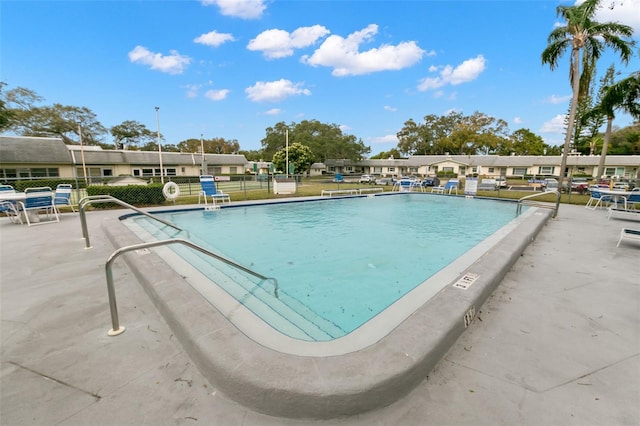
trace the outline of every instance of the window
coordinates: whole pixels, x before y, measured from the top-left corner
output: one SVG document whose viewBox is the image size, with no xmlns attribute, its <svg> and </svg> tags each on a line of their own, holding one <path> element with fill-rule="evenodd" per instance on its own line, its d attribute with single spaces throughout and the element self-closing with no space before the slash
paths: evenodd
<svg viewBox="0 0 640 426">
<path fill-rule="evenodd" d="M 0 178 L 9 179 L 17 179 L 15 178 L 26 179 L 40 178 L 51 177 L 59 177 L 59 169 L 55 168 L 24 168 L 22 169 L 0 169 Z"/>
<path fill-rule="evenodd" d="M 412 173 L 416 173 L 418 172 L 418 168 L 416 167 L 409 167 L 409 172 Z"/>
<path fill-rule="evenodd" d="M 374 173 L 382 173 L 382 167 L 374 167 Z"/>
<path fill-rule="evenodd" d="M 522 176 L 526 175 L 527 169 L 526 167 L 514 167 L 513 170 L 513 175 L 516 176 Z"/>
<path fill-rule="evenodd" d="M 388 170 L 388 172 L 392 172 L 391 173 L 395 172 L 395 167 L 389 167 Z"/>
<path fill-rule="evenodd" d="M 479 167 L 476 166 L 472 167 L 472 173 L 478 173 L 478 168 Z"/>
<path fill-rule="evenodd" d="M 219 175 L 222 174 L 222 168 L 218 166 L 209 166 L 208 169 L 209 174 L 215 175 Z"/>
<path fill-rule="evenodd" d="M 488 168 L 488 173 L 492 174 L 496 172 L 493 170 L 496 170 L 492 167 L 489 167 L 491 168 Z"/>
<path fill-rule="evenodd" d="M 448 173 L 452 173 L 454 172 L 454 168 L 452 167 L 443 167 L 442 170 L 445 174 Z"/>
<path fill-rule="evenodd" d="M 464 175 L 466 174 L 466 167 L 464 166 L 460 166 L 459 169 L 459 174 Z"/>
<path fill-rule="evenodd" d="M 553 166 L 540 166 L 539 169 L 539 174 L 544 175 L 553 175 L 555 167 Z"/>
<path fill-rule="evenodd" d="M 176 169 L 174 168 L 166 168 L 165 171 L 165 175 L 168 176 L 176 176 L 177 174 Z"/>
<path fill-rule="evenodd" d="M 351 166 L 346 166 L 345 168 L 346 172 L 351 172 L 353 171 L 353 167 Z"/>
<path fill-rule="evenodd" d="M 230 168 L 230 174 L 237 174 L 237 167 L 233 166 L 231 167 Z"/>
<path fill-rule="evenodd" d="M 105 177 L 111 177 L 113 176 L 113 172 L 112 169 L 103 169 L 102 172 L 102 176 Z"/>
</svg>

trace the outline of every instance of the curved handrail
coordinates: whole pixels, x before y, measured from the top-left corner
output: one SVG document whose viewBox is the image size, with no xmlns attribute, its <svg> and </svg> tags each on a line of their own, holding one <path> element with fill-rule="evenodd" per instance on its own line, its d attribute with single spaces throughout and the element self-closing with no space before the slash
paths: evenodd
<svg viewBox="0 0 640 426">
<path fill-rule="evenodd" d="M 234 267 L 257 277 L 264 281 L 271 281 L 274 285 L 274 296 L 279 299 L 278 292 L 278 283 L 276 278 L 267 277 L 218 254 L 212 252 L 190 241 L 182 239 L 169 239 L 142 243 L 119 248 L 109 256 L 105 265 L 108 295 L 112 322 L 112 328 L 107 335 L 114 336 L 119 335 L 125 331 L 125 327 L 121 327 L 119 324 L 116 299 L 111 266 L 117 257 L 126 252 L 139 249 L 171 244 L 177 243 L 185 245 Z"/>
<path fill-rule="evenodd" d="M 106 195 L 96 195 L 92 196 L 88 196 L 81 199 L 78 203 L 79 213 L 81 222 L 83 237 L 86 243 L 85 249 L 89 249 L 91 248 L 87 225 L 86 218 L 85 207 L 90 204 L 111 202 L 122 205 L 150 218 L 158 221 L 179 231 L 184 231 L 180 228 L 172 223 L 154 216 L 140 209 L 112 196 Z"/>
<path fill-rule="evenodd" d="M 559 207 L 561 195 L 559 191 L 555 190 L 553 191 L 549 191 L 537 193 L 520 198 L 517 203 L 517 207 L 516 214 L 518 215 L 521 213 L 522 205 L 526 203 L 528 205 L 546 208 L 551 208 L 554 210 L 552 218 L 556 218 Z M 538 202 L 528 203 L 528 199 L 529 200 L 536 197 L 547 195 L 548 194 L 556 194 L 556 199 L 555 206 L 551 207 L 547 204 L 542 204 L 542 202 Z"/>
</svg>

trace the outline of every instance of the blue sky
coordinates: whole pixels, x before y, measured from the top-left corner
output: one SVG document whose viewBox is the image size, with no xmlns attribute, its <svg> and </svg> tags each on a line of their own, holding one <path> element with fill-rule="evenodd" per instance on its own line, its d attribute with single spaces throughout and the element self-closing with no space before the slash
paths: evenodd
<svg viewBox="0 0 640 426">
<path fill-rule="evenodd" d="M 568 80 L 568 52 L 555 72 L 541 64 L 540 55 L 557 20 L 556 7 L 570 2 L 535 0 L 486 1 L 376 0 L 311 0 L 55 1 L 3 0 L 0 6 L 0 80 L 8 84 L 6 88 L 25 87 L 44 97 L 46 106 L 55 103 L 90 108 L 106 128 L 133 119 L 156 131 L 156 105 L 164 143 L 176 144 L 191 137 L 236 139 L 243 150 L 259 150 L 266 128 L 282 121 L 287 123 L 311 120 L 340 125 L 344 133 L 354 135 L 371 148 L 371 155 L 396 147 L 396 134 L 409 118 L 420 123 L 427 114 L 445 115 L 454 110 L 469 116 L 476 111 L 507 121 L 511 132 L 524 127 L 539 135 L 549 144 L 562 145 L 563 117 L 567 112 L 571 91 Z M 616 21 L 632 26 L 640 35 L 640 0 L 606 1 L 596 17 L 598 21 Z M 640 68 L 638 55 L 625 67 L 609 51 L 599 63 L 599 76 L 613 63 L 623 76 Z M 620 116 L 614 124 L 621 126 L 631 123 L 630 117 Z"/>
</svg>

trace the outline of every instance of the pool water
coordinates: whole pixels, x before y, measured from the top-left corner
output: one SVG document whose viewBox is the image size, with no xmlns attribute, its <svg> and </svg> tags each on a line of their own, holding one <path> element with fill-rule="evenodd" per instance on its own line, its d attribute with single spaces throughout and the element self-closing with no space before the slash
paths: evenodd
<svg viewBox="0 0 640 426">
<path fill-rule="evenodd" d="M 185 230 L 193 242 L 266 276 L 277 279 L 277 293 L 271 283 L 266 283 L 219 262 L 184 248 L 174 248 L 189 262 L 273 327 L 293 338 L 316 341 L 332 340 L 352 332 L 515 218 L 515 208 L 512 203 L 425 194 L 399 194 L 395 195 L 243 206 L 212 211 L 195 210 L 166 213 L 158 215 Z M 164 234 L 166 227 L 158 228 L 159 223 L 143 217 L 137 217 L 134 222 L 160 240 L 176 235 Z"/>
</svg>

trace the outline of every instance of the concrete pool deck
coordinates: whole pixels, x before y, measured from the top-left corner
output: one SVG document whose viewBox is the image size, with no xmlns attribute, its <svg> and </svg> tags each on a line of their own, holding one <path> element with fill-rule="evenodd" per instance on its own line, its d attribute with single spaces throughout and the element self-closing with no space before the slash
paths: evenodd
<svg viewBox="0 0 640 426">
<path fill-rule="evenodd" d="M 626 242 L 615 248 L 621 227 L 639 227 L 637 223 L 606 219 L 606 212 L 562 205 L 559 217 L 549 222 L 481 308 L 472 324 L 414 390 L 396 403 L 360 415 L 322 421 L 287 419 L 256 413 L 226 398 L 201 374 L 123 261 L 114 264 L 120 321 L 128 330 L 119 337 L 106 336 L 111 327 L 104 272 L 105 259 L 115 250 L 105 237 L 102 224 L 123 212 L 89 212 L 88 221 L 93 248 L 85 251 L 78 215 L 64 214 L 61 223 L 31 227 L 13 225 L 4 217 L 0 222 L 0 263 L 2 323 L 0 394 L 0 424 L 110 424 L 321 425 L 559 424 L 640 424 L 640 247 Z"/>
</svg>

